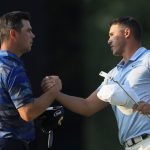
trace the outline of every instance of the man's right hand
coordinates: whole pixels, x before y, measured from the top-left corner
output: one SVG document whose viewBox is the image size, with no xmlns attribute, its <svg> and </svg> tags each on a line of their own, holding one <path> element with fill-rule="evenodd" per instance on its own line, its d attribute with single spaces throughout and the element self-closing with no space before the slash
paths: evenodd
<svg viewBox="0 0 150 150">
<path fill-rule="evenodd" d="M 41 86 L 44 92 L 51 91 L 53 94 L 56 93 L 62 89 L 62 84 L 60 78 L 57 76 L 46 76 L 42 81 Z"/>
</svg>

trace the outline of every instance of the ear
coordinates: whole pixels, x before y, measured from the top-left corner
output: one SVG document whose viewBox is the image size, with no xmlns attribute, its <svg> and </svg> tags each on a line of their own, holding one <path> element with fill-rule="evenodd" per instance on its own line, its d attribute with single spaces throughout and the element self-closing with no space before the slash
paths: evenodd
<svg viewBox="0 0 150 150">
<path fill-rule="evenodd" d="M 129 38 L 131 34 L 131 29 L 129 28 L 125 28 L 124 33 L 125 38 Z"/>
<path fill-rule="evenodd" d="M 17 31 L 13 29 L 12 28 L 9 32 L 11 41 L 12 40 L 15 40 L 16 39 Z"/>
</svg>

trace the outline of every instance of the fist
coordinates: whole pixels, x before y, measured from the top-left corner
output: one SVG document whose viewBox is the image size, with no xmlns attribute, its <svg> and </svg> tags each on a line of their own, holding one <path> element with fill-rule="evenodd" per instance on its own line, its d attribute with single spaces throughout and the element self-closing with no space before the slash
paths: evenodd
<svg viewBox="0 0 150 150">
<path fill-rule="evenodd" d="M 56 88 L 54 89 L 60 91 L 62 88 L 62 84 L 60 78 L 57 76 L 46 76 L 42 81 L 41 86 L 44 92 L 48 91 L 49 90 L 53 90 L 51 89 Z"/>
</svg>

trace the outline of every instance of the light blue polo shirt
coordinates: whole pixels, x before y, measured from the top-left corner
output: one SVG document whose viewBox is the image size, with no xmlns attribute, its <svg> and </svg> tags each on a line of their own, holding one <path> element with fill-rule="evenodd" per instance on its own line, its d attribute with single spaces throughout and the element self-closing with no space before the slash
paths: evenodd
<svg viewBox="0 0 150 150">
<path fill-rule="evenodd" d="M 124 85 L 128 85 L 133 88 L 133 89 L 140 99 L 146 102 L 150 103 L 150 51 L 143 47 L 140 47 L 129 60 L 125 65 L 123 60 L 113 69 L 109 72 L 109 74 L 113 79 L 117 81 L 121 84 Z M 116 106 L 112 106 L 114 112 L 117 120 L 119 133 L 119 139 L 122 145 L 126 140 L 127 140 L 131 138 L 136 137 L 145 133 L 146 133 L 150 134 L 150 117 L 146 116 L 147 115 L 142 115 L 137 112 L 135 112 L 130 115 L 126 115 L 121 112 Z M 110 80 L 106 82 L 108 83 L 106 84 L 110 84 L 114 81 Z"/>
</svg>

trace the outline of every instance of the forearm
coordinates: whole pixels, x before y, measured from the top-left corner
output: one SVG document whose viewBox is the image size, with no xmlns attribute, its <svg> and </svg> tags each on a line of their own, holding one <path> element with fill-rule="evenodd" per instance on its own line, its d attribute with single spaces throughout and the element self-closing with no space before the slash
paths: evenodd
<svg viewBox="0 0 150 150">
<path fill-rule="evenodd" d="M 71 96 L 60 92 L 59 93 L 56 97 L 56 100 L 60 102 L 63 106 L 76 113 L 80 114 L 84 116 L 90 116 L 103 109 L 110 104 L 105 102 L 104 102 L 100 100 L 99 101 L 96 95 L 96 91 L 92 93 L 89 97 L 85 99 L 80 97 Z"/>
<path fill-rule="evenodd" d="M 46 110 L 46 108 L 48 108 L 53 102 L 55 98 L 55 97 L 52 93 L 48 91 L 48 92 L 45 93 L 39 97 L 34 99 L 32 102 L 25 105 L 18 109 L 19 113 L 23 120 L 24 119 L 26 121 L 34 120 L 36 118 Z"/>
<path fill-rule="evenodd" d="M 88 114 L 88 104 L 84 98 L 83 98 L 72 96 L 59 92 L 60 93 L 56 96 L 56 100 L 59 102 L 65 107 L 73 112 L 80 114 L 84 116 L 87 116 Z"/>
</svg>

